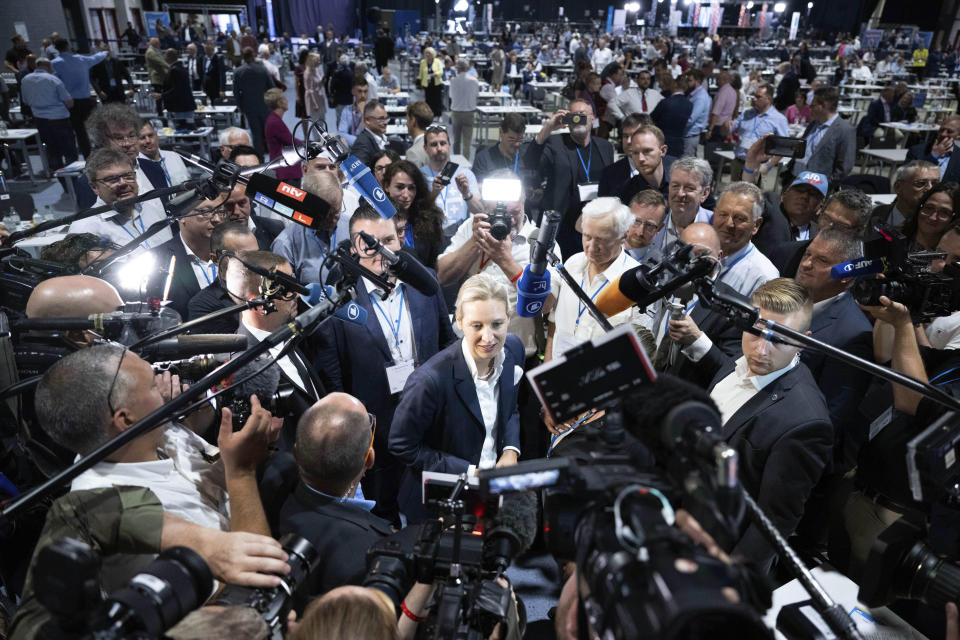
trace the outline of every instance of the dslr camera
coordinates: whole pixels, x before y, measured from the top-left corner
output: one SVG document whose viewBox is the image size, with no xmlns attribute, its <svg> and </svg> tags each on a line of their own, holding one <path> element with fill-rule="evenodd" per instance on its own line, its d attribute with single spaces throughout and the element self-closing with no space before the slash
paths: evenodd
<svg viewBox="0 0 960 640">
<path fill-rule="evenodd" d="M 522 196 L 522 181 L 515 179 L 489 178 L 484 180 L 481 185 L 481 196 L 484 202 L 496 202 L 493 212 L 487 214 L 487 222 L 491 225 L 490 234 L 500 242 L 510 236 L 513 225 L 512 217 L 507 210 L 507 204 L 520 201 Z"/>
</svg>

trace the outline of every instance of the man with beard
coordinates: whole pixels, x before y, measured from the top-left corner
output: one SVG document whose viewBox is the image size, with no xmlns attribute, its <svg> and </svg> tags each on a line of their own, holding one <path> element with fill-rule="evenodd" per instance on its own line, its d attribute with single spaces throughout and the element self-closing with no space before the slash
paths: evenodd
<svg viewBox="0 0 960 640">
<path fill-rule="evenodd" d="M 632 114 L 650 114 L 657 105 L 663 98 L 662 94 L 655 89 L 650 88 L 651 84 L 651 74 L 647 71 L 642 71 L 637 76 L 637 87 L 632 87 L 621 92 L 616 99 L 608 103 L 608 109 L 616 116 L 618 120 L 622 120 Z"/>
<path fill-rule="evenodd" d="M 75 221 L 70 225 L 68 233 L 93 233 L 121 246 L 127 244 L 155 223 L 167 219 L 159 200 L 153 199 Z M 93 206 L 99 206 L 139 196 L 139 189 L 134 161 L 126 154 L 111 148 L 101 148 L 94 152 L 86 163 L 85 174 L 97 197 Z M 148 250 L 172 239 L 171 229 L 167 228 L 150 238 L 142 242 L 140 250 Z"/>
<path fill-rule="evenodd" d="M 440 127 L 429 127 L 425 134 L 425 149 L 429 162 L 420 169 L 424 177 L 431 186 L 436 205 L 444 211 L 444 228 L 446 237 L 452 236 L 458 226 L 472 213 L 483 212 L 483 205 L 478 197 L 480 189 L 475 176 L 468 167 L 458 166 L 450 183 L 444 184 L 440 175 L 450 156 L 450 141 L 446 130 Z"/>
<path fill-rule="evenodd" d="M 539 182 L 545 179 L 547 183 L 541 203 L 541 210 L 555 210 L 564 214 L 557 240 L 564 258 L 568 257 L 579 251 L 582 246 L 581 238 L 574 225 L 585 204 L 597 197 L 599 181 L 605 168 L 613 162 L 613 147 L 608 141 L 591 136 L 594 117 L 592 105 L 582 99 L 571 102 L 569 110 L 558 110 L 544 123 L 540 132 L 525 153 L 525 162 L 528 167 L 537 167 Z M 563 118 L 569 113 L 580 115 L 580 123 L 570 128 L 570 133 L 555 136 L 551 135 L 554 130 L 564 127 Z"/>
</svg>

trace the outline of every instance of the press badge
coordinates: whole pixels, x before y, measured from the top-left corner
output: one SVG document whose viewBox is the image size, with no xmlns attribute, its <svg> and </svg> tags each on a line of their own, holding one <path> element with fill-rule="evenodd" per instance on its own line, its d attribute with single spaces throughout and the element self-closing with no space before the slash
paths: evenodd
<svg viewBox="0 0 960 640">
<path fill-rule="evenodd" d="M 598 196 L 598 183 L 594 182 L 590 182 L 586 183 L 582 183 L 578 184 L 579 197 L 581 202 L 585 203 L 597 198 Z"/>
<path fill-rule="evenodd" d="M 389 388 L 391 395 L 402 391 L 408 378 L 412 374 L 415 369 L 415 365 L 412 359 L 407 361 L 402 361 L 395 365 L 386 367 L 385 371 L 387 375 Z"/>
</svg>

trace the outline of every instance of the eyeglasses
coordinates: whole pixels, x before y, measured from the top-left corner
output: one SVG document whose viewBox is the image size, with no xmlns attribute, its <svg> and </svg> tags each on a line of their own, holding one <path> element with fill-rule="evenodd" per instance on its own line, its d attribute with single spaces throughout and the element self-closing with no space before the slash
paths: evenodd
<svg viewBox="0 0 960 640">
<path fill-rule="evenodd" d="M 931 187 L 935 186 L 939 183 L 939 179 L 915 179 L 911 181 L 913 186 L 918 189 L 926 187 Z"/>
<path fill-rule="evenodd" d="M 124 173 L 97 179 L 94 181 L 100 182 L 109 186 L 114 186 L 118 184 L 122 181 L 127 182 L 136 182 L 136 172 L 127 172 Z"/>
<path fill-rule="evenodd" d="M 639 226 L 645 229 L 653 230 L 657 230 L 660 226 L 658 224 L 651 221 L 639 219 L 634 219 L 632 226 Z"/>
<path fill-rule="evenodd" d="M 370 424 L 371 436 L 371 440 L 370 447 L 373 447 L 374 440 L 376 429 L 376 416 L 373 414 L 368 412 L 368 419 Z"/>
<path fill-rule="evenodd" d="M 115 388 L 122 366 L 123 360 L 128 350 L 125 345 L 119 357 L 118 363 L 107 394 L 107 401 L 111 419 L 116 412 L 112 404 L 111 398 Z"/>
<path fill-rule="evenodd" d="M 924 216 L 936 220 L 950 220 L 954 215 L 952 209 L 938 208 L 934 205 L 930 204 L 926 204 L 919 209 L 919 213 Z"/>
<path fill-rule="evenodd" d="M 380 122 L 385 122 L 388 120 L 388 116 L 384 115 L 385 116 L 367 116 L 368 119 Z"/>
<path fill-rule="evenodd" d="M 139 136 L 135 133 L 124 135 L 108 135 L 107 138 L 114 141 L 119 143 L 128 142 L 134 142 L 139 140 Z"/>
<path fill-rule="evenodd" d="M 224 206 L 212 209 L 196 209 L 194 215 L 199 218 L 204 220 L 208 220 L 216 217 L 223 218 L 225 214 Z"/>
</svg>

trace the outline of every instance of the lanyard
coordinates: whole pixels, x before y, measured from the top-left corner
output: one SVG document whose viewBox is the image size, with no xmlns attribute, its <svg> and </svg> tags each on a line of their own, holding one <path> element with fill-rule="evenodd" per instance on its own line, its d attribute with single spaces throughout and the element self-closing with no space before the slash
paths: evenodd
<svg viewBox="0 0 960 640">
<path fill-rule="evenodd" d="M 515 161 L 513 171 L 516 175 L 517 174 L 519 158 L 519 152 L 516 152 L 515 157 Z M 581 162 L 582 164 L 582 160 L 581 158 Z M 588 175 L 588 179 L 589 181 L 589 177 Z"/>
<path fill-rule="evenodd" d="M 722 271 L 718 277 L 718 280 L 722 280 L 724 276 L 728 274 L 739 262 L 745 258 L 752 252 L 754 247 L 752 246 L 748 250 L 730 264 L 727 268 Z"/>
<path fill-rule="evenodd" d="M 592 139 L 589 146 L 588 162 L 585 165 L 582 157 L 581 152 L 579 147 L 576 149 L 580 163 L 584 170 L 586 174 L 586 181 L 589 182 L 590 180 L 590 168 L 592 161 Z"/>
<path fill-rule="evenodd" d="M 405 246 L 414 247 L 414 239 L 413 226 L 412 222 L 408 220 L 407 222 L 405 235 L 404 240 Z"/>
<path fill-rule="evenodd" d="M 574 330 L 579 327 L 581 317 L 586 310 L 586 305 L 578 299 L 578 312 Z M 590 297 L 590 301 L 592 302 L 603 288 L 610 282 L 606 280 Z M 580 284 L 581 290 L 583 287 L 584 279 L 582 276 Z"/>
<path fill-rule="evenodd" d="M 951 373 L 960 369 L 960 366 L 949 369 L 939 374 L 933 378 L 928 381 L 932 384 L 934 383 L 939 379 Z M 937 384 L 937 386 L 942 386 L 956 381 L 960 378 L 952 378 L 954 379 L 944 381 Z"/>
<path fill-rule="evenodd" d="M 353 128 L 353 133 L 358 133 L 360 124 L 362 120 L 362 115 L 351 110 L 351 117 Z"/>
<path fill-rule="evenodd" d="M 132 239 L 136 239 L 138 234 L 131 233 L 131 231 L 125 227 L 125 224 L 120 226 Z M 139 233 L 141 234 L 145 233 L 145 226 L 141 217 Z M 137 230 L 136 220 L 137 216 L 135 216 L 130 220 L 133 226 L 135 231 Z M 144 239 L 142 246 L 147 249 L 150 249 L 149 241 Z"/>
<path fill-rule="evenodd" d="M 400 307 L 395 326 L 374 296 L 370 296 L 371 300 L 384 319 L 386 320 L 395 339 L 395 345 L 398 356 L 400 353 L 400 343 L 399 336 L 401 321 L 403 313 L 403 306 L 405 291 L 401 284 L 400 291 Z"/>
<path fill-rule="evenodd" d="M 212 263 L 211 268 L 212 276 L 207 274 L 206 268 L 202 262 L 196 257 L 195 262 L 201 269 L 201 271 L 207 284 L 208 285 L 212 284 L 213 280 L 216 276 L 216 265 Z"/>
<path fill-rule="evenodd" d="M 595 409 L 580 419 L 560 434 L 556 434 L 552 436 L 550 444 L 548 448 L 548 455 L 552 450 L 557 440 L 566 434 L 576 429 L 599 412 L 599 409 Z"/>
</svg>

